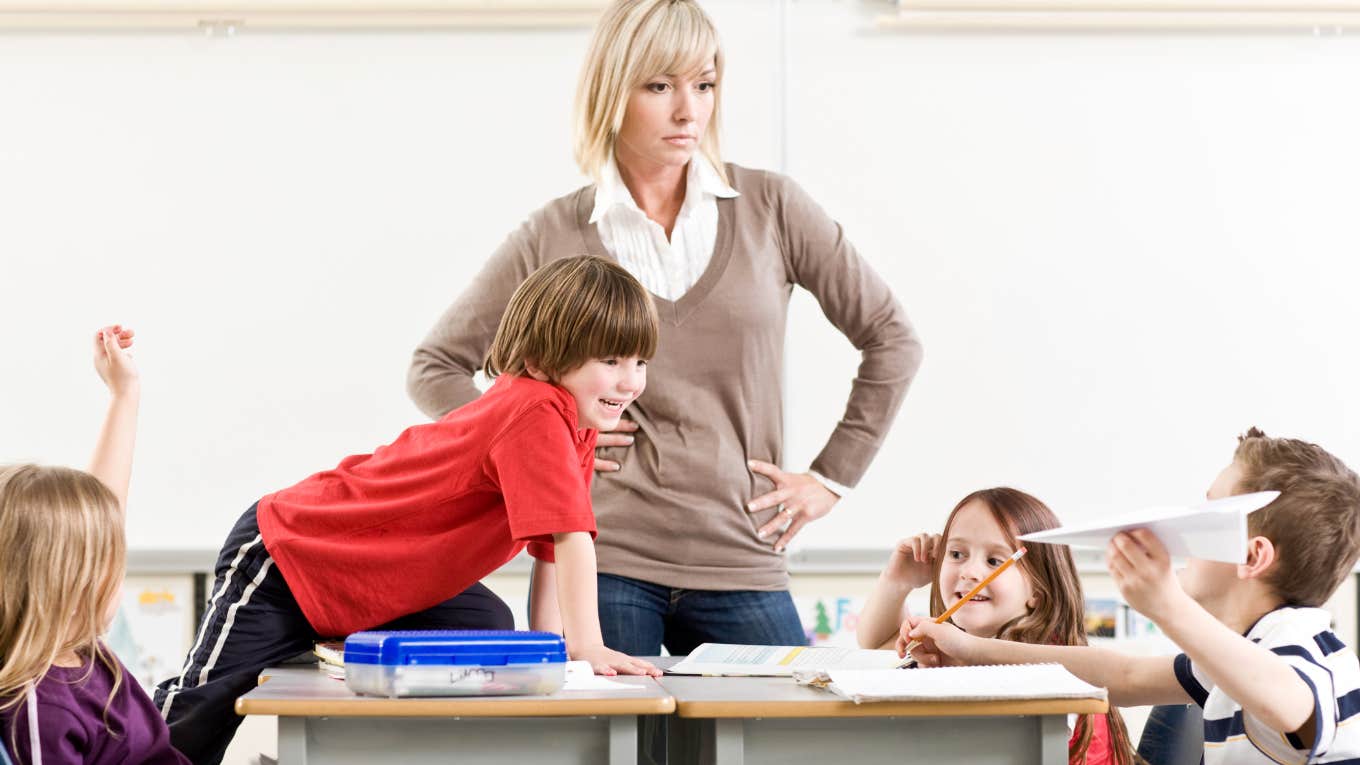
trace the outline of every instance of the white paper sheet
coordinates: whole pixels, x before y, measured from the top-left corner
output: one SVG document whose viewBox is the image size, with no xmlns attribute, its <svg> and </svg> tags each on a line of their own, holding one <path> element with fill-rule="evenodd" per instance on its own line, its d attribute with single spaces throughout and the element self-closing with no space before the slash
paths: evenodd
<svg viewBox="0 0 1360 765">
<path fill-rule="evenodd" d="M 686 658 L 666 671 L 672 674 L 719 676 L 791 676 L 796 669 L 856 668 L 891 668 L 901 661 L 894 651 L 831 647 L 757 646 L 706 643 L 699 646 Z"/>
<path fill-rule="evenodd" d="M 1277 490 L 1232 496 L 1202 503 L 1192 507 L 1155 507 L 1106 519 L 1092 524 L 1068 526 L 1022 535 L 1020 540 L 1061 544 L 1082 548 L 1104 549 L 1117 532 L 1140 528 L 1149 529 L 1160 539 L 1173 557 L 1187 557 L 1241 564 L 1246 562 L 1246 515 L 1265 506 L 1279 496 Z"/>
<path fill-rule="evenodd" d="M 595 675 L 590 663 L 586 661 L 568 661 L 566 669 L 566 674 L 562 691 L 586 691 L 597 690 L 620 691 L 635 691 L 642 690 L 644 686 L 628 684 L 609 679 L 608 677 Z"/>
<path fill-rule="evenodd" d="M 818 686 L 856 703 L 880 701 L 962 701 L 1085 698 L 1106 699 L 1106 690 L 1084 682 L 1058 664 L 1029 664 L 894 670 L 831 670 L 824 672 L 797 672 L 794 677 L 801 683 Z"/>
</svg>

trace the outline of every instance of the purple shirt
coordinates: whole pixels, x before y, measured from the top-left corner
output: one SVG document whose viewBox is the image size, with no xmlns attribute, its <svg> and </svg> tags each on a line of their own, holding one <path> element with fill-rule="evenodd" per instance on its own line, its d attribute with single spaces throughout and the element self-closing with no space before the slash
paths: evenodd
<svg viewBox="0 0 1360 765">
<path fill-rule="evenodd" d="M 122 683 L 110 702 L 109 695 L 113 680 L 112 673 L 100 662 L 95 662 L 93 670 L 84 678 L 87 668 L 52 667 L 37 686 L 39 740 L 44 765 L 145 763 L 149 765 L 186 765 L 190 761 L 170 746 L 168 727 L 135 678 L 124 667 Z M 28 723 L 28 705 L 26 699 L 0 715 L 0 724 L 5 743 L 18 765 L 26 765 L 32 761 Z"/>
</svg>

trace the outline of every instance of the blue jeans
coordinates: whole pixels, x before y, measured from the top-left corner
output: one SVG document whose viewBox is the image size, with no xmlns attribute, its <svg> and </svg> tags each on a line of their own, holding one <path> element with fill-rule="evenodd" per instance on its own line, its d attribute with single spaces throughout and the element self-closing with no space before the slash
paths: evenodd
<svg viewBox="0 0 1360 765">
<path fill-rule="evenodd" d="M 808 640 L 788 591 L 718 591 L 677 589 L 625 577 L 601 573 L 598 577 L 599 614 L 605 645 L 632 656 L 657 656 L 663 645 L 671 655 L 686 655 L 704 642 L 762 645 L 806 645 Z"/>
</svg>

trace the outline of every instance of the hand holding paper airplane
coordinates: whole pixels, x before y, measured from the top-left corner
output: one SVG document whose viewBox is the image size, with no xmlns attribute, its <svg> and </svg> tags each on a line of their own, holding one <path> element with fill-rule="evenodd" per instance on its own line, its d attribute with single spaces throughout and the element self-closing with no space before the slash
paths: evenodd
<svg viewBox="0 0 1360 765">
<path fill-rule="evenodd" d="M 1251 512 L 1266 506 L 1280 495 L 1278 491 L 1265 491 L 1211 500 L 1192 507 L 1154 507 L 1103 520 L 1096 523 L 1061 527 L 1019 536 L 1020 540 L 1070 545 L 1077 548 L 1104 549 L 1116 533 L 1132 529 L 1145 528 L 1155 533 L 1173 557 L 1190 557 L 1238 564 L 1245 563 L 1247 535 L 1246 516 Z"/>
</svg>

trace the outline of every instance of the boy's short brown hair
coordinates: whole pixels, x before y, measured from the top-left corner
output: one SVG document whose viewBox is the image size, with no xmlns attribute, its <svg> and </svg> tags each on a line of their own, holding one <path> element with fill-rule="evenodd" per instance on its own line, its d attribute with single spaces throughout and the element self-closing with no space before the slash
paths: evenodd
<svg viewBox="0 0 1360 765">
<path fill-rule="evenodd" d="M 658 337 L 658 318 L 650 295 L 634 277 L 617 264 L 593 255 L 560 259 L 544 265 L 528 277 L 512 295 L 483 366 L 487 375 L 511 374 L 524 375 L 528 364 L 542 371 L 554 382 L 591 359 L 634 355 L 648 360 L 654 355 Z"/>
<path fill-rule="evenodd" d="M 1248 515 L 1248 535 L 1267 537 L 1275 546 L 1277 561 L 1265 578 L 1287 605 L 1321 606 L 1351 571 L 1360 555 L 1360 478 L 1341 461 L 1317 445 L 1294 439 L 1271 438 L 1253 427 L 1241 437 L 1233 459 L 1243 473 L 1235 490 L 1244 493 L 1276 489 L 1282 494 L 1269 505 Z"/>
</svg>

